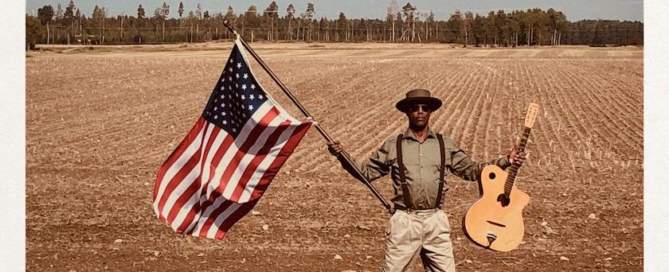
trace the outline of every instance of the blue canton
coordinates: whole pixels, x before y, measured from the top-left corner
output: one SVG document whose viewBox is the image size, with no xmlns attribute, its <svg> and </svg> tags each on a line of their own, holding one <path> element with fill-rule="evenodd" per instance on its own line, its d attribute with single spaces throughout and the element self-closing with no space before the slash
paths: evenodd
<svg viewBox="0 0 669 272">
<path fill-rule="evenodd" d="M 267 100 L 266 93 L 262 90 L 253 76 L 239 49 L 235 43 L 224 70 L 215 87 L 204 110 L 203 117 L 208 121 L 223 129 L 229 134 L 236 137 L 255 111 Z"/>
</svg>

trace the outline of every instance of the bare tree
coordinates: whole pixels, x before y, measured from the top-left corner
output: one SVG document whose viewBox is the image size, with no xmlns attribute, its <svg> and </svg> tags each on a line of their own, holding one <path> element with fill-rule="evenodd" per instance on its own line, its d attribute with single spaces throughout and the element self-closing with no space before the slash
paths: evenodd
<svg viewBox="0 0 669 272">
<path fill-rule="evenodd" d="M 200 3 L 199 2 L 196 6 L 195 16 L 200 20 L 202 19 L 203 15 L 203 11 Z"/>
<path fill-rule="evenodd" d="M 400 10 L 399 5 L 396 0 L 392 0 L 388 8 L 387 9 L 387 21 L 390 21 L 391 27 L 389 38 L 390 42 L 395 42 L 395 22 L 398 18 Z"/>
</svg>

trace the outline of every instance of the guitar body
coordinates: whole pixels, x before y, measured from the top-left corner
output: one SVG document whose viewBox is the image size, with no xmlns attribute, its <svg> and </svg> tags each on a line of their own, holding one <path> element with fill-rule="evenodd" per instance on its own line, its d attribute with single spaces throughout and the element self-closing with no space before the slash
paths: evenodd
<svg viewBox="0 0 669 272">
<path fill-rule="evenodd" d="M 529 196 L 525 193 L 513 186 L 508 199 L 505 196 L 505 183 L 509 174 L 496 165 L 489 165 L 482 170 L 481 179 L 483 193 L 482 198 L 477 201 L 467 212 L 464 219 L 465 232 L 469 238 L 479 245 L 497 251 L 505 252 L 517 248 L 524 236 L 524 225 L 522 215 L 523 208 L 529 203 Z"/>
</svg>

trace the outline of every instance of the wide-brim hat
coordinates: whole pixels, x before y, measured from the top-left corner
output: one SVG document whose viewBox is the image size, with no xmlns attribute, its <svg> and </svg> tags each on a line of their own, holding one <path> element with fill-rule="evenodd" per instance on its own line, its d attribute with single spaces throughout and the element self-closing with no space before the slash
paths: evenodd
<svg viewBox="0 0 669 272">
<path fill-rule="evenodd" d="M 396 108 L 401 111 L 406 113 L 412 105 L 417 104 L 427 104 L 431 111 L 435 111 L 442 105 L 442 101 L 436 97 L 432 97 L 429 90 L 421 89 L 414 89 L 407 92 L 405 98 L 396 103 Z"/>
</svg>

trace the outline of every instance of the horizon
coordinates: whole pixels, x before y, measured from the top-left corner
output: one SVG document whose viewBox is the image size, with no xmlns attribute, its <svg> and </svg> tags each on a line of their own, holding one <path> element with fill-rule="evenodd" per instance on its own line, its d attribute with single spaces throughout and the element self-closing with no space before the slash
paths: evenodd
<svg viewBox="0 0 669 272">
<path fill-rule="evenodd" d="M 485 15 L 490 11 L 503 10 L 507 12 L 537 8 L 545 10 L 551 8 L 564 13 L 569 21 L 590 20 L 607 20 L 638 21 L 643 22 L 643 0 L 593 0 L 585 6 L 582 2 L 571 0 L 564 1 L 546 0 L 517 0 L 500 3 L 493 1 L 477 1 L 455 0 L 443 3 L 437 0 L 417 0 L 413 1 L 396 1 L 400 7 L 409 2 L 422 12 L 433 12 L 437 20 L 448 20 L 451 14 L 457 10 L 463 12 L 470 11 L 476 14 Z M 170 18 L 178 18 L 177 9 L 180 2 L 184 2 L 185 14 L 196 9 L 197 2 L 201 3 L 203 11 L 207 10 L 212 14 L 227 11 L 228 6 L 232 6 L 236 14 L 252 5 L 256 5 L 259 14 L 270 4 L 272 0 L 262 0 L 247 1 L 237 0 L 221 1 L 217 0 L 187 1 L 170 0 L 166 1 L 156 0 L 96 0 L 92 1 L 74 1 L 75 5 L 89 18 L 95 5 L 105 7 L 110 17 L 125 14 L 131 16 L 136 16 L 138 5 L 142 5 L 147 15 L 153 14 L 154 9 L 161 6 L 164 1 L 170 6 Z M 360 1 L 348 0 L 336 1 L 278 0 L 279 16 L 285 16 L 287 7 L 291 2 L 296 10 L 296 14 L 303 13 L 308 2 L 314 3 L 316 14 L 315 18 L 336 18 L 341 11 L 349 18 L 385 19 L 387 7 L 390 6 L 391 0 L 372 0 Z M 37 15 L 37 9 L 45 5 L 51 5 L 55 10 L 59 2 L 64 10 L 70 0 L 26 0 L 26 14 Z"/>
</svg>

